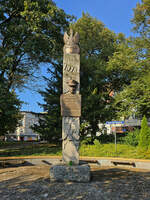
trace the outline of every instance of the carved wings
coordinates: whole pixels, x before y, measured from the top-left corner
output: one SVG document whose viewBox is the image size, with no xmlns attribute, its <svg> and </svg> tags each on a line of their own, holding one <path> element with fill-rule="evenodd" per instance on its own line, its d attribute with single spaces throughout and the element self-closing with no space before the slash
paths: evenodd
<svg viewBox="0 0 150 200">
<path fill-rule="evenodd" d="M 71 28 L 70 33 L 70 35 L 68 35 L 66 31 L 64 34 L 64 43 L 69 45 L 78 44 L 79 42 L 79 33 L 78 35 L 77 31 L 73 37 L 73 31 Z"/>
<path fill-rule="evenodd" d="M 64 34 L 64 42 L 66 45 L 69 39 L 69 37 L 66 31 Z"/>
<path fill-rule="evenodd" d="M 74 36 L 74 43 L 77 44 L 79 43 L 79 33 L 77 31 Z"/>
</svg>

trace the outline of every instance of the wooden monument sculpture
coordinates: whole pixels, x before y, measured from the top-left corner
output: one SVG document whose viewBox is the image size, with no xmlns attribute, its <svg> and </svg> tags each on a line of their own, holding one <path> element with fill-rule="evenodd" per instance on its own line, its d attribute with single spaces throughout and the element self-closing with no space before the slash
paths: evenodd
<svg viewBox="0 0 150 200">
<path fill-rule="evenodd" d="M 63 68 L 63 93 L 61 96 L 61 104 L 62 126 L 62 138 L 63 142 L 62 144 L 63 162 L 67 163 L 71 162 L 74 164 L 78 164 L 79 162 L 79 131 L 80 127 L 81 105 L 80 84 L 80 54 L 79 56 L 80 50 L 78 45 L 79 39 L 79 35 L 77 32 L 74 36 L 72 30 L 70 30 L 70 34 L 69 36 L 66 32 L 64 35 L 64 43 L 65 43 L 63 51 L 64 51 Z"/>
<path fill-rule="evenodd" d="M 62 121 L 62 162 L 58 164 L 54 165 L 50 168 L 50 181 L 61 181 L 90 182 L 90 168 L 88 164 L 79 164 L 79 138 L 80 140 L 79 132 L 80 126 L 81 106 L 80 83 L 80 54 L 79 56 L 80 50 L 78 45 L 79 39 L 79 34 L 76 32 L 74 36 L 72 29 L 69 36 L 66 32 L 64 35 L 64 43 L 65 43 L 63 51 L 64 51 L 63 64 L 63 93 L 60 98 L 61 109 Z"/>
</svg>

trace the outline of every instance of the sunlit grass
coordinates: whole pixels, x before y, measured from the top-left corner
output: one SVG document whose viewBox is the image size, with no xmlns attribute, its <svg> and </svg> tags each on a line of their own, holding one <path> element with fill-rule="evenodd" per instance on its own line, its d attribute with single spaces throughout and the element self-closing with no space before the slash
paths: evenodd
<svg viewBox="0 0 150 200">
<path fill-rule="evenodd" d="M 115 144 L 111 143 L 107 144 L 103 144 L 97 143 L 93 145 L 88 145 L 82 144 L 80 148 L 80 156 L 97 157 L 114 157 L 131 158 L 146 159 L 150 159 L 150 150 L 144 152 L 133 146 L 124 144 L 117 144 L 117 149 L 115 148 Z M 0 147 L 0 157 L 15 156 L 61 156 L 62 154 L 62 150 L 61 145 L 49 144 L 26 144 L 20 143 L 19 145 L 17 144 L 12 146 L 8 145 L 10 146 L 5 145 Z"/>
<path fill-rule="evenodd" d="M 115 157 L 132 158 L 137 158 L 146 159 L 150 159 L 150 151 L 145 152 L 141 152 L 138 148 L 139 147 L 134 147 L 129 145 L 121 144 L 117 144 L 117 149 L 115 148 L 115 144 L 111 143 L 107 144 L 91 145 L 82 145 L 80 148 L 80 154 L 81 156 L 98 157 Z"/>
</svg>

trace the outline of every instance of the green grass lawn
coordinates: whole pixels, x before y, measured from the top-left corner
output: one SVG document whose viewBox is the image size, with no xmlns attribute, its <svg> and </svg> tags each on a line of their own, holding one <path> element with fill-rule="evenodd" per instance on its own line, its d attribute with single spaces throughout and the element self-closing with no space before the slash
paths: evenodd
<svg viewBox="0 0 150 200">
<path fill-rule="evenodd" d="M 146 152 L 138 151 L 140 150 L 136 147 L 131 146 L 129 145 L 121 144 L 117 144 L 117 151 L 115 151 L 115 144 L 111 143 L 107 144 L 91 145 L 82 145 L 80 148 L 80 154 L 81 156 L 98 157 L 116 157 L 129 158 L 146 159 L 150 159 L 150 151 Z"/>
<path fill-rule="evenodd" d="M 23 143 L 16 143 L 16 146 L 14 143 L 11 147 L 10 144 L 5 145 L 1 145 L 0 150 L 0 157 L 15 156 L 34 156 L 47 155 L 56 156 L 61 155 L 61 146 L 59 146 L 52 144 L 43 144 Z"/>
<path fill-rule="evenodd" d="M 137 147 L 134 147 L 129 145 L 121 144 L 117 144 L 117 151 L 115 151 L 115 146 L 113 143 L 105 144 L 99 144 L 101 143 L 94 145 L 87 145 L 83 144 L 80 148 L 80 156 L 97 157 L 115 157 L 130 158 L 149 159 L 150 159 L 150 150 L 146 152 L 139 151 Z M 0 148 L 0 157 L 9 156 L 38 156 L 42 155 L 49 156 L 58 156 L 62 155 L 62 149 L 60 144 L 60 146 L 52 144 L 33 144 L 31 143 L 27 144 L 21 143 L 19 144 L 14 144 L 11 146 L 10 144 L 6 145 L 1 145 Z"/>
</svg>

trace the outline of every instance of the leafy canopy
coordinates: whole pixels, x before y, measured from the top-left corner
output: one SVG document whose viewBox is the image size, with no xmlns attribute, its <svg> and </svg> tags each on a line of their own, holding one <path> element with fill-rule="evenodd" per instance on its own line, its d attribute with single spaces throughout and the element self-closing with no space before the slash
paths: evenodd
<svg viewBox="0 0 150 200">
<path fill-rule="evenodd" d="M 110 81 L 110 74 L 107 69 L 108 62 L 113 55 L 116 50 L 117 45 L 125 40 L 123 35 L 121 34 L 117 36 L 111 31 L 105 27 L 103 23 L 87 14 L 83 13 L 82 17 L 74 23 L 73 22 L 70 26 L 74 31 L 79 33 L 80 37 L 81 62 L 80 75 L 81 84 L 82 106 L 82 119 L 81 117 L 82 126 L 81 134 L 84 138 L 84 134 L 90 132 L 92 136 L 92 140 L 94 140 L 96 133 L 99 129 L 97 125 L 99 121 L 103 121 L 111 119 L 113 113 L 111 107 L 111 102 L 113 99 L 109 95 L 113 87 Z M 44 135 L 49 132 L 49 139 L 61 137 L 61 129 L 60 104 L 59 98 L 62 92 L 62 60 L 58 59 L 49 69 L 49 78 L 47 81 L 47 86 L 45 91 L 40 92 L 46 104 L 41 105 L 48 114 L 45 117 L 45 121 L 43 124 L 42 120 L 40 127 L 36 127 L 39 132 Z M 84 124 L 88 124 L 88 126 L 84 126 Z M 84 130 L 88 129 L 87 132 Z"/>
<path fill-rule="evenodd" d="M 66 14 L 63 10 L 58 8 L 52 0 L 1 0 L 0 3 L 0 59 L 1 63 L 0 68 L 0 76 L 1 92 L 0 90 L 1 112 L 0 116 L 1 118 L 1 123 L 3 123 L 3 127 L 8 127 L 4 130 L 3 134 L 7 132 L 12 130 L 10 122 L 12 121 L 13 129 L 17 124 L 17 120 L 19 120 L 18 114 L 20 107 L 20 103 L 18 98 L 15 94 L 15 88 L 22 88 L 30 79 L 34 77 L 36 71 L 39 67 L 40 64 L 44 63 L 49 64 L 61 55 L 63 54 L 61 50 L 63 45 L 63 34 L 64 30 L 68 27 L 69 21 L 72 20 L 72 17 Z M 2 109 L 5 108 L 5 111 Z"/>
<path fill-rule="evenodd" d="M 66 28 L 71 17 L 65 14 L 64 11 L 58 8 L 53 1 L 49 0 L 10 0 L 2 0 L 0 3 L 0 58 L 1 62 L 0 71 L 0 77 L 5 77 L 8 82 L 8 87 L 10 88 L 14 85 L 22 85 L 33 73 L 40 63 L 49 63 L 59 55 L 62 54 L 60 50 L 62 46 L 62 33 Z"/>
<path fill-rule="evenodd" d="M 114 107 L 116 107 L 118 112 L 118 116 L 123 116 L 127 118 L 132 115 L 137 118 L 143 116 L 150 117 L 150 107 L 149 103 L 150 97 L 150 82 L 149 78 L 150 74 L 150 64 L 149 66 L 150 60 L 150 20 L 149 22 L 150 16 L 150 0 L 142 0 L 142 2 L 137 4 L 136 8 L 134 10 L 134 17 L 132 21 L 134 24 L 134 31 L 138 34 L 136 38 L 131 38 L 129 42 L 129 46 L 124 53 L 121 53 L 122 57 L 118 56 L 119 55 L 114 55 L 114 59 L 110 63 L 112 67 L 114 61 L 114 66 L 118 67 L 118 66 L 122 67 L 126 66 L 126 68 L 130 68 L 129 72 L 131 72 L 130 76 L 131 78 L 129 84 L 125 85 L 122 91 L 116 95 Z M 128 57 L 126 56 L 128 53 Z M 126 60 L 126 62 L 123 61 Z"/>
</svg>

